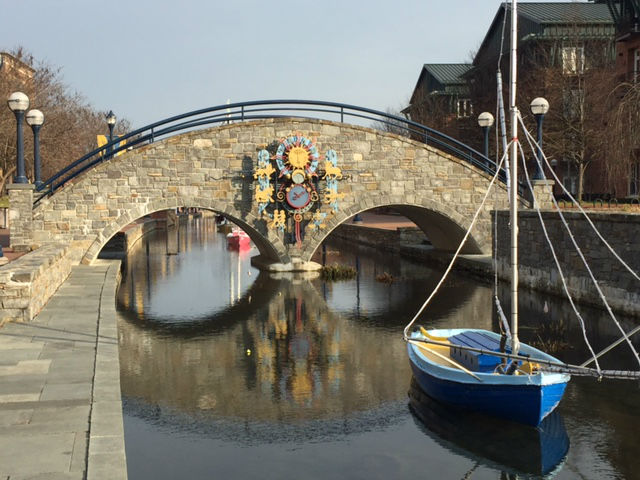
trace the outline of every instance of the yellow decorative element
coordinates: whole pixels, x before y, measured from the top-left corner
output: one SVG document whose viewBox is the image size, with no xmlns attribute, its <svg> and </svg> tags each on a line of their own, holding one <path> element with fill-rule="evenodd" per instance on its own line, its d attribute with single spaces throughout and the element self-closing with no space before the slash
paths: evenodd
<svg viewBox="0 0 640 480">
<path fill-rule="evenodd" d="M 330 192 L 325 193 L 325 202 L 328 203 L 332 203 L 338 200 L 343 198 L 345 195 L 344 193 L 336 193 L 338 192 L 328 191 Z"/>
<path fill-rule="evenodd" d="M 309 153 L 306 149 L 302 147 L 296 146 L 291 149 L 288 154 L 288 161 L 293 167 L 298 168 L 302 168 L 306 166 L 308 162 Z"/>
<path fill-rule="evenodd" d="M 270 228 L 275 228 L 284 227 L 286 219 L 286 214 L 285 210 L 275 210 L 272 222 L 269 225 Z"/>
<path fill-rule="evenodd" d="M 98 148 L 102 147 L 108 143 L 108 139 L 106 135 L 97 135 L 97 144 Z M 117 148 L 126 144 L 128 140 L 121 140 L 119 143 L 113 146 L 113 149 Z M 119 156 L 123 154 L 127 150 L 122 150 L 117 153 L 113 156 Z M 119 136 L 115 136 L 112 138 L 117 139 L 118 137 Z M 105 153 L 103 151 L 103 153 L 101 155 Z"/>
<path fill-rule="evenodd" d="M 342 179 L 342 175 L 341 170 L 339 167 L 335 166 L 329 161 L 325 161 L 325 165 L 324 166 L 325 170 L 325 174 L 323 177 L 323 179 L 327 177 L 332 177 L 338 179 Z"/>
<path fill-rule="evenodd" d="M 326 218 L 326 214 L 322 212 L 317 212 L 313 214 L 313 221 L 321 222 L 317 224 L 317 228 L 322 229 L 326 228 L 326 224 L 322 221 Z M 316 224 L 314 223 L 308 225 L 308 228 L 316 228 Z"/>
<path fill-rule="evenodd" d="M 254 174 L 254 176 L 253 174 L 254 179 L 261 178 L 269 177 L 276 171 L 273 167 L 269 162 L 265 168 L 258 168 Z"/>
<path fill-rule="evenodd" d="M 262 190 L 260 184 L 256 186 L 255 198 L 256 202 L 260 203 L 264 203 L 273 202 L 272 194 L 274 189 L 272 185 Z"/>
</svg>

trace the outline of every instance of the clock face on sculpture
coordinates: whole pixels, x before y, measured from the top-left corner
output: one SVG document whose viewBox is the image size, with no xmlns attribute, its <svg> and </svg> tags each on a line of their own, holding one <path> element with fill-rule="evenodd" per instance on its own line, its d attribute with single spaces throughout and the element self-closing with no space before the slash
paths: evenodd
<svg viewBox="0 0 640 480">
<path fill-rule="evenodd" d="M 300 184 L 296 184 L 291 187 L 286 193 L 286 200 L 289 206 L 297 210 L 301 209 L 308 205 L 311 200 L 311 196 L 310 193 L 305 186 Z"/>
</svg>

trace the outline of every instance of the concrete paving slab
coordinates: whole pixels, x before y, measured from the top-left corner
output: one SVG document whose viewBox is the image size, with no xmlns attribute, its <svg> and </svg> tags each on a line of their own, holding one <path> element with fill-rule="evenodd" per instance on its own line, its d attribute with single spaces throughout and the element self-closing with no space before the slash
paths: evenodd
<svg viewBox="0 0 640 480">
<path fill-rule="evenodd" d="M 19 402 L 35 402 L 39 400 L 40 396 L 40 392 L 35 393 L 26 393 L 8 394 L 0 395 L 0 404 L 14 403 Z"/>
<path fill-rule="evenodd" d="M 79 406 L 75 406 L 40 408 L 36 408 L 33 412 L 29 425 L 42 425 L 46 424 L 52 426 L 58 426 L 61 431 L 84 431 L 88 430 L 89 423 L 90 409 L 90 405 L 83 405 Z"/>
<path fill-rule="evenodd" d="M 0 478 L 15 478 L 84 479 L 89 469 L 93 479 L 126 478 L 126 462 L 119 379 L 118 351 L 114 301 L 119 268 L 119 262 L 103 262 L 99 268 L 87 266 L 74 267 L 72 273 L 34 321 L 24 324 L 7 324 L 0 329 Z M 4 447 L 3 441 L 10 441 L 13 449 Z M 89 455 L 92 438 L 94 455 Z"/>
<path fill-rule="evenodd" d="M 8 349 L 2 350 L 1 354 L 0 365 L 6 366 L 15 365 L 20 361 L 31 360 L 38 360 L 42 349 L 42 347 L 37 346 L 33 348 L 19 348 L 15 350 L 10 350 Z"/>
<path fill-rule="evenodd" d="M 12 376 L 3 378 L 0 382 L 0 396 L 12 394 L 35 394 L 39 395 L 44 387 L 46 380 L 46 376 L 34 376 L 31 375 L 27 376 Z"/>
<path fill-rule="evenodd" d="M 48 383 L 44 387 L 40 399 L 44 401 L 49 400 L 59 400 L 84 399 L 91 400 L 93 383 L 54 383 L 56 384 Z"/>
<path fill-rule="evenodd" d="M 0 376 L 21 375 L 31 375 L 44 374 L 48 373 L 51 362 L 51 360 L 43 359 L 37 359 L 33 360 L 21 360 L 15 365 L 0 366 Z"/>
<path fill-rule="evenodd" d="M 65 473 L 55 472 L 50 472 L 46 473 L 32 475 L 12 475 L 8 480 L 84 480 L 84 472 L 69 472 Z"/>
<path fill-rule="evenodd" d="M 54 472 L 69 472 L 70 460 L 76 435 L 72 433 L 54 433 L 52 434 L 34 434 L 27 436 L 14 436 L 10 437 L 4 436 L 0 438 L 0 450 L 2 457 L 1 472 L 11 477 L 18 474 L 26 475 L 43 474 Z"/>
<path fill-rule="evenodd" d="M 34 409 L 19 409 L 11 410 L 8 409 L 4 410 L 0 410 L 0 426 L 7 426 L 24 425 L 28 423 L 33 415 Z"/>
</svg>

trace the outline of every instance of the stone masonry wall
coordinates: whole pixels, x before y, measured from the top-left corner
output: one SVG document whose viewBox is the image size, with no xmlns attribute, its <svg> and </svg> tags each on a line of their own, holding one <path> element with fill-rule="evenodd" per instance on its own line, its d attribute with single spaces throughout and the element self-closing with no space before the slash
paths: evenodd
<svg viewBox="0 0 640 480">
<path fill-rule="evenodd" d="M 596 235 L 582 214 L 575 212 L 564 212 L 570 228 L 605 296 L 615 310 L 635 315 L 640 314 L 640 283 L 614 257 Z M 536 289 L 564 295 L 559 273 L 544 235 L 536 211 L 519 211 L 519 275 L 520 283 Z M 603 305 L 583 263 L 575 249 L 568 234 L 556 212 L 542 212 L 546 228 L 573 297 L 582 302 L 603 307 Z M 640 229 L 640 214 L 589 213 L 589 217 L 602 235 L 622 259 L 636 272 L 640 272 L 640 249 L 638 245 L 638 233 Z M 508 211 L 497 212 L 498 230 L 498 274 L 504 278 L 510 277 Z"/>
<path fill-rule="evenodd" d="M 30 250 L 33 243 L 33 222 L 32 218 L 34 185 L 30 184 L 9 184 L 7 188 L 9 195 L 10 208 L 9 209 L 9 217 L 11 228 L 11 234 L 10 239 L 12 248 L 17 251 L 26 251 Z"/>
<path fill-rule="evenodd" d="M 36 316 L 70 273 L 73 262 L 73 248 L 65 245 L 52 244 L 38 249 L 14 260 L 0 269 L 0 324 L 9 321 L 30 321 Z"/>
<path fill-rule="evenodd" d="M 34 211 L 34 244 L 85 240 L 91 244 L 83 260 L 86 264 L 92 261 L 109 238 L 130 222 L 155 211 L 184 206 L 205 208 L 223 213 L 248 232 L 263 257 L 285 263 L 296 257 L 307 262 L 329 232 L 356 213 L 378 206 L 393 205 L 408 205 L 416 215 L 416 222 L 439 249 L 452 250 L 456 248 L 485 192 L 490 178 L 465 162 L 424 144 L 399 136 L 366 128 L 319 120 L 270 119 L 227 125 L 180 135 L 137 149 L 109 160 L 89 171 L 49 199 L 42 201 Z M 287 242 L 280 232 L 268 228 L 266 219 L 259 217 L 254 197 L 255 184 L 252 176 L 259 149 L 272 142 L 296 132 L 317 140 L 318 149 L 323 154 L 329 149 L 336 150 L 344 178 L 340 181 L 339 192 L 345 194 L 338 213 L 328 218 L 325 229 L 314 232 L 308 229 L 301 248 Z M 489 252 L 491 247 L 490 211 L 497 205 L 492 201 L 482 213 L 472 238 L 467 243 L 468 253 Z M 497 208 L 507 208 L 506 190 L 499 184 Z"/>
</svg>

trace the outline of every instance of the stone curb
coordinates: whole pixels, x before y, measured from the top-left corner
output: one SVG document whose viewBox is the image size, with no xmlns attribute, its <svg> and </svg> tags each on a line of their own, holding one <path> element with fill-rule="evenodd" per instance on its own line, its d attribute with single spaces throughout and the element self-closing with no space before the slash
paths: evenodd
<svg viewBox="0 0 640 480">
<path fill-rule="evenodd" d="M 87 467 L 87 480 L 94 480 L 127 480 L 127 473 L 120 382 L 120 372 L 118 352 L 118 341 L 115 299 L 120 276 L 120 262 L 112 260 L 97 260 L 94 264 L 109 264 L 100 298 L 100 304 L 91 410 Z"/>
</svg>

